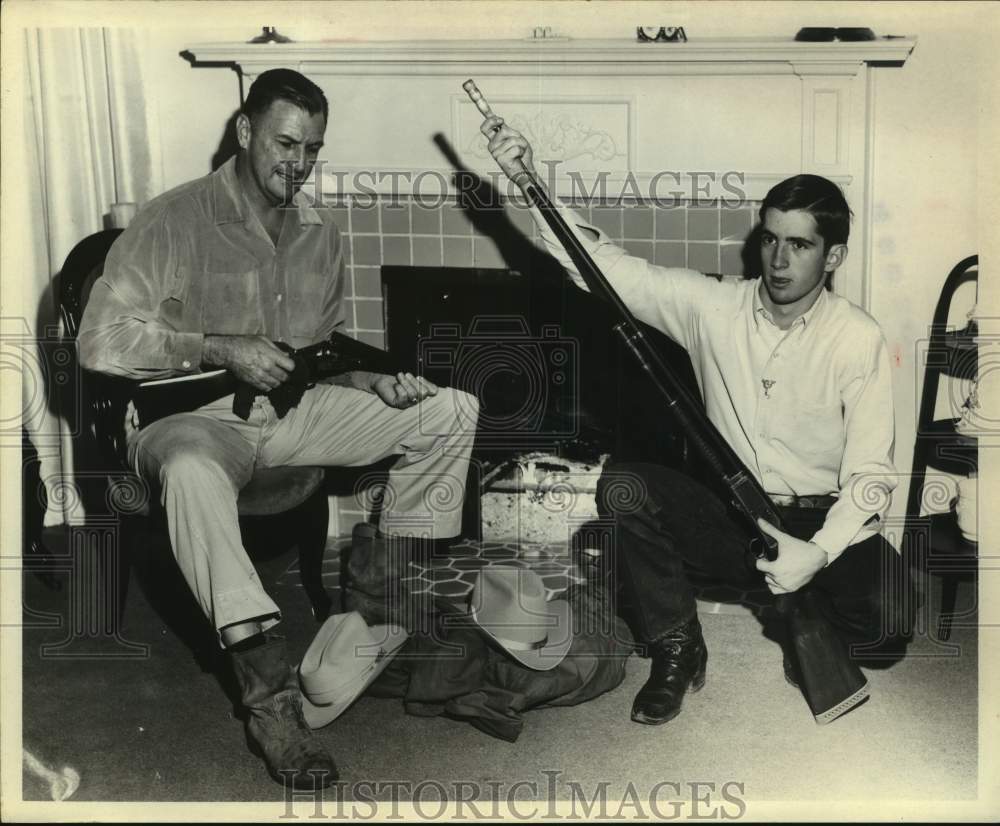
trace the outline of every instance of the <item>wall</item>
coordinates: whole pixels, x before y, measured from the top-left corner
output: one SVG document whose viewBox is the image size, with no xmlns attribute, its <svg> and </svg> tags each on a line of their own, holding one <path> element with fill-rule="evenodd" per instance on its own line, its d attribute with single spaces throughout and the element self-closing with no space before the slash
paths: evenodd
<svg viewBox="0 0 1000 826">
<path fill-rule="evenodd" d="M 239 83 L 229 68 L 193 68 L 177 54 L 190 43 L 247 39 L 260 24 L 274 25 L 297 40 L 360 38 L 397 39 L 448 37 L 523 37 L 536 25 L 552 26 L 556 33 L 577 37 L 631 36 L 634 24 L 684 25 L 689 36 L 788 36 L 804 25 L 867 25 L 880 34 L 916 35 L 919 43 L 904 67 L 875 71 L 874 202 L 872 260 L 873 285 L 871 311 L 884 328 L 894 358 L 898 467 L 905 473 L 910 465 L 921 371 L 915 343 L 926 331 L 943 279 L 956 261 L 978 250 L 977 169 L 978 118 L 991 102 L 984 95 L 990 84 L 976 82 L 990 52 L 997 19 L 996 7 L 971 4 L 826 4 L 753 4 L 750 15 L 747 6 L 716 3 L 699 5 L 607 4 L 510 4 L 485 16 L 479 3 L 474 10 L 451 4 L 440 6 L 421 3 L 416 10 L 397 4 L 346 8 L 332 4 L 312 8 L 295 3 L 296 14 L 281 17 L 245 16 L 245 27 L 159 28 L 151 39 L 149 98 L 158 107 L 164 185 L 168 187 L 208 172 L 228 119 L 239 102 Z M 399 129 L 401 141 L 406 139 L 405 125 L 393 121 L 390 101 L 375 102 L 386 107 L 386 129 Z M 903 485 L 893 502 L 896 515 L 905 499 Z M 489 17 L 489 31 L 484 35 L 482 19 Z M 336 144 L 327 156 L 336 164 Z M 372 275 L 366 272 L 361 280 L 368 285 Z"/>
</svg>

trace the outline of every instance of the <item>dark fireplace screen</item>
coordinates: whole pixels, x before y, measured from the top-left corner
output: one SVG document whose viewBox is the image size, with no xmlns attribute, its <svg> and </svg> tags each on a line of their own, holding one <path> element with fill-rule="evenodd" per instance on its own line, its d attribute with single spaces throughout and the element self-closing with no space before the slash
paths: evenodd
<svg viewBox="0 0 1000 826">
<path fill-rule="evenodd" d="M 619 343 L 610 311 L 601 301 L 572 285 L 555 262 L 550 272 L 535 271 L 529 276 L 512 270 L 432 267 L 383 266 L 381 270 L 388 350 L 396 363 L 441 385 L 455 387 L 477 396 L 481 406 L 475 456 L 481 467 L 490 467 L 528 449 L 586 461 L 608 452 L 619 461 L 640 459 L 675 464 L 683 459 L 684 441 L 668 424 L 663 404 L 645 375 Z M 663 357 L 695 388 L 687 353 L 660 333 L 647 330 Z"/>
</svg>

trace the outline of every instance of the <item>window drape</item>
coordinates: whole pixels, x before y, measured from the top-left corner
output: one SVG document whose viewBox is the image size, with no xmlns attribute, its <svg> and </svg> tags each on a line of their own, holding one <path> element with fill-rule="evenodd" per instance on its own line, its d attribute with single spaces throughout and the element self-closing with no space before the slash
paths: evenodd
<svg viewBox="0 0 1000 826">
<path fill-rule="evenodd" d="M 63 370 L 66 347 L 59 343 L 58 272 L 73 246 L 88 235 L 111 226 L 112 204 L 144 202 L 163 189 L 155 108 L 150 102 L 144 84 L 145 33 L 133 29 L 27 29 L 23 43 L 23 69 L 13 81 L 21 83 L 21 175 L 17 190 L 20 212 L 19 287 L 21 291 L 21 312 L 7 327 L 17 328 L 24 341 L 34 341 L 35 349 L 22 345 L 22 425 L 38 452 L 47 500 L 46 524 L 75 523 L 84 517 L 80 485 L 80 463 L 74 459 L 80 393 L 72 371 Z M 9 272 L 4 277 L 8 293 L 13 286 Z"/>
</svg>

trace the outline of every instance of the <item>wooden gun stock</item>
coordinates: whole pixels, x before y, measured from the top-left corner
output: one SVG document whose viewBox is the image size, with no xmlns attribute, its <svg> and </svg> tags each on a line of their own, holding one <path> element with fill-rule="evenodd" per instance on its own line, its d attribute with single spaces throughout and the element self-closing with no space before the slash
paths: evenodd
<svg viewBox="0 0 1000 826">
<path fill-rule="evenodd" d="M 787 622 L 794 655 L 802 682 L 801 688 L 817 724 L 827 724 L 864 701 L 869 695 L 869 685 L 859 667 L 851 661 L 846 647 L 815 604 L 815 593 L 807 590 L 803 593 L 778 596 L 778 609 Z"/>
</svg>

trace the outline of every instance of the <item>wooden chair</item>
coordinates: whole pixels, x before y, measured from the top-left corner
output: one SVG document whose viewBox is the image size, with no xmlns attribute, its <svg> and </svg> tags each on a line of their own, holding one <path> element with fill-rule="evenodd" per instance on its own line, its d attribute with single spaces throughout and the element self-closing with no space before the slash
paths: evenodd
<svg viewBox="0 0 1000 826">
<path fill-rule="evenodd" d="M 936 419 L 941 378 L 972 380 L 978 375 L 979 357 L 977 339 L 978 325 L 971 321 L 963 330 L 949 331 L 948 323 L 953 297 L 963 284 L 974 283 L 978 286 L 978 255 L 972 255 L 958 262 L 946 278 L 930 326 L 906 512 L 908 533 L 912 534 L 907 550 L 911 565 L 941 578 L 941 604 L 938 616 L 938 638 L 943 642 L 950 639 L 960 579 L 976 578 L 978 570 L 978 542 L 966 539 L 959 528 L 955 511 L 921 516 L 928 468 L 953 475 L 966 475 L 978 469 L 979 450 L 977 437 L 957 432 L 958 419 L 953 410 L 947 418 Z"/>
<path fill-rule="evenodd" d="M 331 601 L 322 584 L 322 568 L 329 518 L 328 500 L 323 487 L 324 469 L 320 467 L 292 467 L 259 468 L 239 494 L 237 506 L 241 517 L 267 516 L 288 513 L 294 526 L 294 540 L 298 547 L 301 581 L 317 621 L 323 622 L 331 612 Z M 109 500 L 120 515 L 150 515 L 150 506 L 143 503 L 145 497 L 135 497 L 136 485 L 144 485 L 125 464 L 124 427 L 125 408 L 133 382 L 81 370 L 82 427 L 108 471 Z M 99 232 L 80 241 L 68 255 L 60 276 L 59 298 L 65 338 L 75 341 L 91 288 L 101 274 L 108 251 L 122 230 L 112 229 Z M 119 620 L 125 604 L 130 572 L 128 548 L 122 547 L 117 552 L 117 603 L 114 621 Z"/>
</svg>

